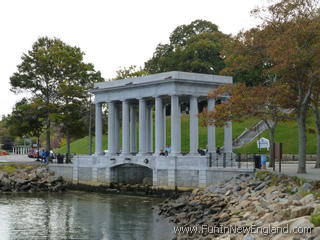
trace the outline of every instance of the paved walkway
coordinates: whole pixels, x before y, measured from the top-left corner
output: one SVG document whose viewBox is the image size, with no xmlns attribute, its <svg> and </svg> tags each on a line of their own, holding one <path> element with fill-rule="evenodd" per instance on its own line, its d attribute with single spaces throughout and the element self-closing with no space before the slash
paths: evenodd
<svg viewBox="0 0 320 240">
<path fill-rule="evenodd" d="M 320 181 L 320 168 L 314 168 L 315 163 L 307 164 L 307 173 L 305 174 L 298 174 L 297 172 L 298 164 L 296 163 L 292 163 L 294 164 L 282 164 L 282 169 L 281 173 L 291 176 L 295 176 L 306 179 L 306 180 L 319 181 Z M 278 163 L 276 165 L 276 172 L 279 172 Z M 273 171 L 273 169 L 272 168 L 268 168 L 269 171 Z"/>
<path fill-rule="evenodd" d="M 40 163 L 36 161 L 35 160 L 37 159 L 30 158 L 26 155 L 7 155 L 5 156 L 0 156 L 0 164 L 3 163 L 9 163 L 7 162 L 14 163 Z"/>
</svg>

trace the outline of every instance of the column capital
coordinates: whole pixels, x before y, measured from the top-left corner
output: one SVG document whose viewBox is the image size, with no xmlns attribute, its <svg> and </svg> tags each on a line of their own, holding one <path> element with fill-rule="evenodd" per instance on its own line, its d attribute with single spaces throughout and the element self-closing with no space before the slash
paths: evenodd
<svg viewBox="0 0 320 240">
<path fill-rule="evenodd" d="M 210 101 L 208 100 L 216 102 L 218 99 L 219 98 L 216 98 L 208 97 L 207 100 Z"/>
<path fill-rule="evenodd" d="M 190 101 L 195 101 L 199 102 L 199 100 L 200 96 L 190 95 L 189 98 Z"/>
<path fill-rule="evenodd" d="M 161 99 L 165 97 L 162 93 L 161 95 L 160 94 L 152 96 L 156 99 L 157 98 Z"/>
<path fill-rule="evenodd" d="M 129 102 L 129 99 L 127 98 L 119 98 L 119 101 L 122 102 Z"/>
</svg>

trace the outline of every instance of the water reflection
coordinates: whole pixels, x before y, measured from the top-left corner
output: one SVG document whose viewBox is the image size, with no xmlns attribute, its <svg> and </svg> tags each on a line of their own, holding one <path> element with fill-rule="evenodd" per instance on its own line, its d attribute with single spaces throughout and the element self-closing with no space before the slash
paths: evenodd
<svg viewBox="0 0 320 240">
<path fill-rule="evenodd" d="M 0 195 L 0 239 L 64 239 L 103 239 L 107 240 L 136 239 L 153 239 L 158 240 L 171 239 L 172 233 L 172 226 L 151 209 L 159 203 L 159 199 L 140 197 L 101 194 L 82 192 L 69 192 L 62 194 L 4 194 Z"/>
</svg>

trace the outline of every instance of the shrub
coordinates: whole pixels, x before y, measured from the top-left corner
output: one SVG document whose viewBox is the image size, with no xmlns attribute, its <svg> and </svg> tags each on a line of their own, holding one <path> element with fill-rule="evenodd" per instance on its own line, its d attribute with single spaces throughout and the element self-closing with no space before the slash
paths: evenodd
<svg viewBox="0 0 320 240">
<path fill-rule="evenodd" d="M 318 213 L 314 213 L 316 214 L 311 215 L 311 220 L 310 218 L 311 223 L 315 225 L 315 227 L 319 227 L 320 225 L 320 212 Z"/>
</svg>

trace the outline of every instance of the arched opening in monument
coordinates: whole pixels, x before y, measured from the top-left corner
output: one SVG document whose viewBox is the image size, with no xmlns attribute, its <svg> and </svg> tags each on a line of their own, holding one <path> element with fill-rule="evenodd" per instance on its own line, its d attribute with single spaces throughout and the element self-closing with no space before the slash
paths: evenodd
<svg viewBox="0 0 320 240">
<path fill-rule="evenodd" d="M 129 163 L 127 164 L 122 164 L 111 168 L 112 180 L 113 183 L 128 184 L 132 185 L 135 184 L 140 184 L 152 186 L 153 170 L 147 167 L 135 164 L 131 164 Z"/>
</svg>

